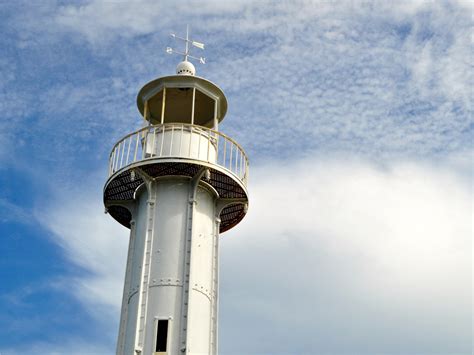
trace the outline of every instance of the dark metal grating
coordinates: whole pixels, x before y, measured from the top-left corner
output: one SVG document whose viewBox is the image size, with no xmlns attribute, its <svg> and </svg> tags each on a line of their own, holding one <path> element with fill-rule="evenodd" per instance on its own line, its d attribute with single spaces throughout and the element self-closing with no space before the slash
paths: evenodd
<svg viewBox="0 0 474 355">
<path fill-rule="evenodd" d="M 114 201 L 131 201 L 137 188 L 144 182 L 136 173 L 134 181 L 131 181 L 130 167 L 107 182 L 104 191 L 104 202 L 110 215 L 125 227 L 130 228 L 131 213 L 125 207 L 114 205 Z M 160 162 L 155 160 L 146 164 L 140 165 L 140 169 L 153 178 L 167 176 L 185 176 L 192 177 L 196 175 L 202 165 L 185 162 Z M 236 180 L 234 177 L 215 169 L 210 168 L 211 174 L 210 180 L 207 182 L 216 189 L 220 197 L 227 198 L 247 198 L 246 192 Z M 246 213 L 243 204 L 229 206 L 223 209 L 220 216 L 221 220 L 220 233 L 227 231 L 237 224 L 242 220 Z"/>
<path fill-rule="evenodd" d="M 223 209 L 220 215 L 221 220 L 220 229 L 220 233 L 221 233 L 230 229 L 240 222 L 245 215 L 245 210 L 242 204 L 236 205 L 231 205 Z"/>
<path fill-rule="evenodd" d="M 132 217 L 130 212 L 125 207 L 113 205 L 108 208 L 108 213 L 113 216 L 116 220 L 126 227 L 130 229 L 130 222 Z"/>
</svg>

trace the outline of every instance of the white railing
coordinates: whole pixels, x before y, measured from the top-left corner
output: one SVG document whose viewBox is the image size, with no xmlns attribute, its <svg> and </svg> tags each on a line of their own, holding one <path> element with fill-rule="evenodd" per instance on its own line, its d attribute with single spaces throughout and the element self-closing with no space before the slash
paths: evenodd
<svg viewBox="0 0 474 355">
<path fill-rule="evenodd" d="M 248 160 L 244 151 L 238 143 L 222 133 L 200 126 L 175 123 L 159 125 L 148 126 L 129 134 L 116 143 L 110 155 L 109 162 L 109 176 L 121 169 L 133 163 L 149 159 L 164 158 L 183 158 L 203 161 L 209 163 L 218 165 L 230 171 L 235 175 L 246 185 L 248 176 Z"/>
</svg>

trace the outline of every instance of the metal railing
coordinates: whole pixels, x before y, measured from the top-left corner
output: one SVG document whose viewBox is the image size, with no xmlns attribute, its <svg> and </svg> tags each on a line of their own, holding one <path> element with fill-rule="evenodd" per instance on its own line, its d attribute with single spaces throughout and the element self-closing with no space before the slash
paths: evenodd
<svg viewBox="0 0 474 355">
<path fill-rule="evenodd" d="M 203 127 L 189 124 L 170 123 L 159 125 L 147 126 L 124 137 L 116 143 L 111 152 L 109 159 L 109 177 L 119 170 L 135 162 L 159 158 L 182 158 L 198 160 L 217 165 L 231 172 L 239 178 L 246 187 L 248 176 L 248 160 L 246 154 L 239 144 L 227 136 L 217 131 Z"/>
</svg>

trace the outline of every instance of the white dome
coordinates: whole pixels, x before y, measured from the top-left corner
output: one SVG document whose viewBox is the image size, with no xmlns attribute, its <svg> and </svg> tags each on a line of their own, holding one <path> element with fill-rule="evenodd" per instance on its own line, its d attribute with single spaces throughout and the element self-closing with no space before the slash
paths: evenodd
<svg viewBox="0 0 474 355">
<path fill-rule="evenodd" d="M 190 75 L 194 76 L 196 71 L 194 66 L 191 62 L 187 61 L 182 61 L 177 65 L 176 72 L 179 75 Z"/>
</svg>

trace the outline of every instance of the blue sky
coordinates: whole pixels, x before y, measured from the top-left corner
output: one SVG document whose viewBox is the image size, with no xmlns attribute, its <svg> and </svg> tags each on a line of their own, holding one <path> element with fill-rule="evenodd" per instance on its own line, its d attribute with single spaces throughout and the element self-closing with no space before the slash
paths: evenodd
<svg viewBox="0 0 474 355">
<path fill-rule="evenodd" d="M 159 2 L 45 1 L 35 2 L 7 1 L 0 3 L 0 112 L 0 281 L 0 353 L 81 354 L 105 354 L 114 353 L 124 274 L 128 232 L 103 212 L 101 191 L 106 178 L 108 154 L 116 140 L 142 125 L 134 102 L 139 89 L 152 78 L 172 74 L 179 58 L 166 55 L 164 48 L 173 44 L 168 32 L 183 32 L 188 23 L 195 38 L 206 44 L 207 65 L 196 64 L 198 74 L 218 84 L 228 96 L 229 111 L 220 129 L 240 143 L 251 158 L 250 213 L 239 226 L 221 236 L 220 354 L 469 354 L 472 350 L 472 141 L 472 4 L 466 1 L 357 1 L 223 2 L 203 1 Z"/>
</svg>

